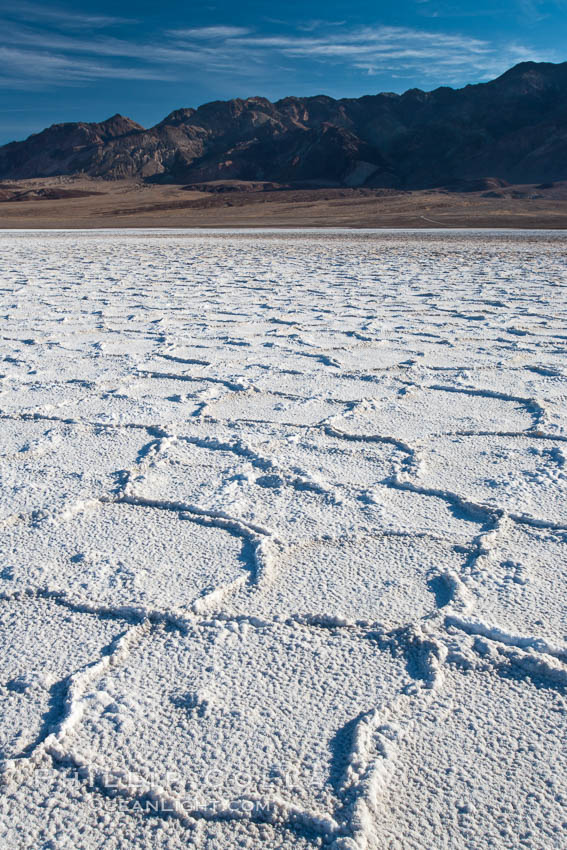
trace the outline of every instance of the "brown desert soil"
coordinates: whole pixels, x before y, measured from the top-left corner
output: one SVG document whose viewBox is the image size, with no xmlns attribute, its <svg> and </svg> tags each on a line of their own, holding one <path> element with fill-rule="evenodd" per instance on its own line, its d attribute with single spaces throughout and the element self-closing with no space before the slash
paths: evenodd
<svg viewBox="0 0 567 850">
<path fill-rule="evenodd" d="M 214 227 L 233 228 L 251 227 L 462 228 L 512 228 L 567 229 L 567 182 L 537 186 L 509 186 L 493 192 L 451 192 L 444 190 L 401 191 L 388 189 L 306 188 L 279 188 L 274 184 L 227 182 L 188 186 L 144 184 L 136 181 L 107 181 L 98 179 L 58 177 L 0 183 L 0 229 L 73 228 L 147 228 L 151 227 L 182 228 Z"/>
</svg>

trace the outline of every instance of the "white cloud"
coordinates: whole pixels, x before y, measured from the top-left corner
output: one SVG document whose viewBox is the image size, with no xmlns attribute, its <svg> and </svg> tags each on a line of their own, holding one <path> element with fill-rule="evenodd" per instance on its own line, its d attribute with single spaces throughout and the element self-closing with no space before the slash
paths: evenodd
<svg viewBox="0 0 567 850">
<path fill-rule="evenodd" d="M 0 80 L 0 85 L 21 88 L 42 88 L 46 80 L 61 85 L 72 85 L 97 79 L 131 79 L 146 80 L 151 79 L 172 80 L 172 75 L 162 70 L 139 67 L 106 65 L 97 61 L 80 59 L 52 54 L 48 52 L 29 50 L 0 46 L 0 62 L 4 69 L 9 69 Z"/>
<path fill-rule="evenodd" d="M 18 2 L 11 4 L 7 3 L 3 4 L 2 12 L 6 17 L 35 22 L 53 22 L 62 27 L 78 28 L 103 28 L 125 23 L 132 23 L 134 19 L 122 17 L 84 13 L 72 11 L 54 6 L 18 0 Z"/>
<path fill-rule="evenodd" d="M 206 40 L 215 39 L 227 39 L 246 35 L 251 32 L 248 28 L 229 26 L 211 26 L 209 27 L 183 29 L 175 29 L 166 31 L 166 35 L 176 38 L 202 39 Z"/>
<path fill-rule="evenodd" d="M 535 52 L 527 46 L 515 44 L 497 44 L 486 39 L 406 27 L 347 27 L 344 23 L 315 21 L 294 32 L 284 32 L 274 24 L 272 33 L 257 33 L 245 27 L 223 25 L 171 30 L 158 34 L 150 42 L 108 35 L 101 30 L 88 37 L 53 27 L 48 28 L 5 20 L 0 33 L 0 42 L 13 58 L 3 62 L 3 80 L 12 79 L 14 85 L 36 87 L 49 84 L 71 84 L 101 78 L 163 80 L 179 79 L 182 72 L 203 75 L 210 73 L 259 82 L 272 78 L 282 65 L 293 68 L 295 75 L 317 79 L 326 65 L 344 69 L 345 73 L 383 74 L 419 77 L 426 88 L 430 82 L 454 85 L 495 76 L 517 62 L 529 59 L 556 61 L 555 55 Z"/>
</svg>

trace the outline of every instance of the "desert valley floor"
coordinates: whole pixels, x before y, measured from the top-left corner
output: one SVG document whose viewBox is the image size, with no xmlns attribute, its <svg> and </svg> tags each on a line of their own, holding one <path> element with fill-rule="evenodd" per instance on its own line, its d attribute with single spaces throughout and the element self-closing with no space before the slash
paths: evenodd
<svg viewBox="0 0 567 850">
<path fill-rule="evenodd" d="M 564 848 L 567 825 L 566 729 L 567 711 L 567 234 L 559 232 L 335 232 L 42 231 L 0 233 L 0 759 L 0 847 L 10 850 L 226 850 L 230 848 L 377 850 Z"/>
</svg>

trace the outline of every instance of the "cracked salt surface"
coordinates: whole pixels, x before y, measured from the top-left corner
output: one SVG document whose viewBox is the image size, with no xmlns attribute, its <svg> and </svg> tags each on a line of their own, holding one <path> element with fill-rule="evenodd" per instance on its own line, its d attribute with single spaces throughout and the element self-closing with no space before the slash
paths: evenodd
<svg viewBox="0 0 567 850">
<path fill-rule="evenodd" d="M 205 233 L 118 231 L 2 234 L 0 401 L 0 657 L 0 848 L 100 848 L 333 848 L 339 850 L 398 848 L 563 848 L 567 820 L 564 734 L 567 709 L 566 513 L 567 401 L 565 236 L 559 233 L 419 232 Z"/>
</svg>

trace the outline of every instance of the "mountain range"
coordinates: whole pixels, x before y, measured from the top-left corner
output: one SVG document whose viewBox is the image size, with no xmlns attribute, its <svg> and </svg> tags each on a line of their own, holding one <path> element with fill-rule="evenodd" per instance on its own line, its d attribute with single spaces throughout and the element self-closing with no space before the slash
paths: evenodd
<svg viewBox="0 0 567 850">
<path fill-rule="evenodd" d="M 529 183 L 567 180 L 567 62 L 559 64 L 525 62 L 492 81 L 454 89 L 444 86 L 428 93 L 415 88 L 402 94 L 385 93 L 354 98 L 334 99 L 327 96 L 289 97 L 273 102 L 261 97 L 212 102 L 199 107 L 177 109 L 149 130 L 119 114 L 99 123 L 63 123 L 54 125 L 22 141 L 0 146 L 0 180 L 12 180 L 59 175 L 83 175 L 108 179 L 135 178 L 158 183 L 193 184 L 212 181 L 269 181 L 277 186 L 334 186 L 417 189 L 445 186 L 463 191 L 498 182 Z"/>
</svg>

